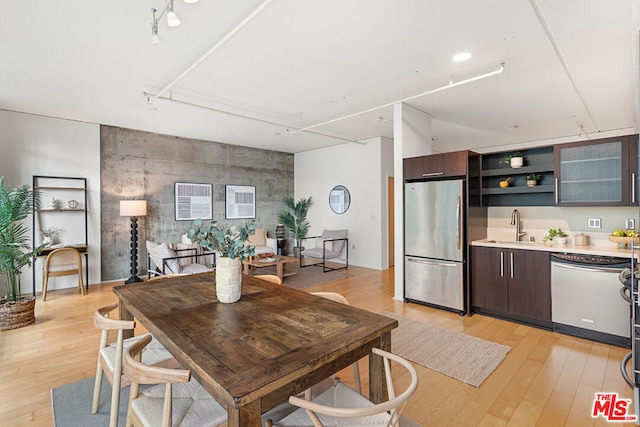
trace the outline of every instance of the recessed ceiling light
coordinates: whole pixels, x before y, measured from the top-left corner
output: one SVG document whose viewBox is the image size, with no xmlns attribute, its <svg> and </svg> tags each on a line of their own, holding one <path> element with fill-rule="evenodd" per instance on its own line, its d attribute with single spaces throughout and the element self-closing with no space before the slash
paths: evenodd
<svg viewBox="0 0 640 427">
<path fill-rule="evenodd" d="M 454 62 L 462 62 L 467 60 L 471 58 L 471 54 L 468 52 L 464 52 L 454 55 L 453 58 L 452 58 Z"/>
</svg>

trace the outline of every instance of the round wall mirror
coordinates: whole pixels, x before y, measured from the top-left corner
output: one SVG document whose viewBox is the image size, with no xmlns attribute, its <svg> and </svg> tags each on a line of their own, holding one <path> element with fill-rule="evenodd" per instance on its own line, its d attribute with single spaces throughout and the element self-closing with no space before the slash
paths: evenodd
<svg viewBox="0 0 640 427">
<path fill-rule="evenodd" d="M 329 205 L 334 213 L 341 214 L 347 211 L 350 205 L 350 194 L 347 188 L 341 185 L 338 185 L 333 188 L 330 193 L 329 200 Z"/>
</svg>

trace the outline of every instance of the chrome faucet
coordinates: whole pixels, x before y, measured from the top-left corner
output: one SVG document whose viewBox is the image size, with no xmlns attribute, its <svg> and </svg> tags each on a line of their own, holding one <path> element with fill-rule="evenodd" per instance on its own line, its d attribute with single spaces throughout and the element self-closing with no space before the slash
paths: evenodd
<svg viewBox="0 0 640 427">
<path fill-rule="evenodd" d="M 512 212 L 511 221 L 511 225 L 515 225 L 516 229 L 516 236 L 515 240 L 517 243 L 520 239 L 521 234 L 520 227 L 520 215 L 519 210 L 515 209 Z"/>
</svg>

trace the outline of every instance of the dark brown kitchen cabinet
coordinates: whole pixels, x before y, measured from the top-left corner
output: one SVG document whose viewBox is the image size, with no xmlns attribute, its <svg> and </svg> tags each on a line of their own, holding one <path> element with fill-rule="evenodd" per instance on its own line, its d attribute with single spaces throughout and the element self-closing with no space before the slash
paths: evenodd
<svg viewBox="0 0 640 427">
<path fill-rule="evenodd" d="M 638 135 L 627 136 L 555 145 L 555 166 L 556 206 L 638 206 Z"/>
<path fill-rule="evenodd" d="M 405 180 L 432 178 L 452 176 L 466 176 L 468 171 L 468 160 L 470 155 L 470 151 L 460 151 L 456 152 L 445 153 L 404 159 L 404 175 Z"/>
<path fill-rule="evenodd" d="M 471 250 L 471 278 L 472 304 L 475 311 L 549 328 L 551 327 L 550 268 L 548 252 L 542 251 L 483 247 L 473 246 Z"/>
</svg>

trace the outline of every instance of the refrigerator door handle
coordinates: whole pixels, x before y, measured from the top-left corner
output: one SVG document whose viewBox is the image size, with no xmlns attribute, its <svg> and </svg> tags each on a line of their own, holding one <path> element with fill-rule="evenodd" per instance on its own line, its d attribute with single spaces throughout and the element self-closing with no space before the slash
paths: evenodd
<svg viewBox="0 0 640 427">
<path fill-rule="evenodd" d="M 456 237 L 456 241 L 457 249 L 460 250 L 461 248 L 461 197 L 459 196 L 457 197 L 456 212 L 456 220 L 457 224 Z"/>
<path fill-rule="evenodd" d="M 430 261 L 421 259 L 413 258 L 408 258 L 408 262 L 411 262 L 421 264 L 434 265 L 446 267 L 457 267 L 457 265 L 459 264 L 436 261 Z"/>
</svg>

